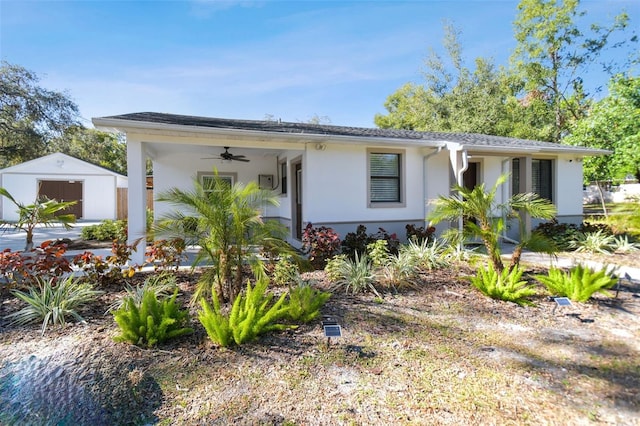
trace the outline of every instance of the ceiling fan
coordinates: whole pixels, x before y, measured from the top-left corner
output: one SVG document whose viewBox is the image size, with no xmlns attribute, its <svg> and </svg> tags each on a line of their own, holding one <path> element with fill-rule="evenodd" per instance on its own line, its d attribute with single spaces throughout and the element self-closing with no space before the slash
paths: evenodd
<svg viewBox="0 0 640 426">
<path fill-rule="evenodd" d="M 222 153 L 217 157 L 206 157 L 202 159 L 219 159 L 223 160 L 234 161 L 248 162 L 251 160 L 244 158 L 247 156 L 243 155 L 234 155 L 229 152 L 229 147 L 224 147 L 225 151 Z"/>
</svg>

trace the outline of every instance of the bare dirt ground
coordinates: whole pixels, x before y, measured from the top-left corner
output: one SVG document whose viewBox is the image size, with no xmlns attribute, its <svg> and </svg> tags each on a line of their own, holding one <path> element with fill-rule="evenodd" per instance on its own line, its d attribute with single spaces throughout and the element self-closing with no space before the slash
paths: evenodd
<svg viewBox="0 0 640 426">
<path fill-rule="evenodd" d="M 21 307 L 14 298 L 4 298 L 0 307 L 0 424 L 48 424 L 279 425 L 443 425 L 581 425 L 585 424 L 640 425 L 640 284 L 625 283 L 615 298 L 598 295 L 587 303 L 554 309 L 555 302 L 541 292 L 531 308 L 485 298 L 463 279 L 471 271 L 462 265 L 425 274 L 419 289 L 403 289 L 380 300 L 371 295 L 351 296 L 334 293 L 322 313 L 336 318 L 343 328 L 343 337 L 326 343 L 319 320 L 287 332 L 266 335 L 253 343 L 229 349 L 219 348 L 209 340 L 192 309 L 192 323 L 195 333 L 151 350 L 112 341 L 118 330 L 111 315 L 103 315 L 110 303 L 121 294 L 121 286 L 111 287 L 98 303 L 81 312 L 88 324 L 68 324 L 65 328 L 52 327 L 42 338 L 39 325 L 20 327 L 9 325 L 3 317 Z M 196 275 L 180 273 L 181 301 L 188 301 Z M 306 275 L 317 287 L 326 285 L 322 272 Z M 541 272 L 540 267 L 530 267 L 530 272 Z"/>
</svg>

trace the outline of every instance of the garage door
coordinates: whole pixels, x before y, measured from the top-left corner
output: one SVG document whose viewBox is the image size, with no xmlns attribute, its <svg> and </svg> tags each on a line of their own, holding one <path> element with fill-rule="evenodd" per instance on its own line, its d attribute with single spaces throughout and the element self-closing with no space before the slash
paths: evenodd
<svg viewBox="0 0 640 426">
<path fill-rule="evenodd" d="M 54 199 L 58 201 L 76 201 L 76 204 L 68 208 L 64 213 L 70 213 L 75 215 L 77 219 L 82 218 L 83 207 L 82 203 L 83 185 L 82 181 L 54 181 L 44 180 L 39 182 L 39 195 L 48 197 L 50 199 Z"/>
</svg>

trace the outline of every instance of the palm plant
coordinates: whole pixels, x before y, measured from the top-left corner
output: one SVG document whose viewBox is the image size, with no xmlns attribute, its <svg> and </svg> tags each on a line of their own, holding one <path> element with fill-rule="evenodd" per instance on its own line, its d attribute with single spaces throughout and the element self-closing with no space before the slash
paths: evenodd
<svg viewBox="0 0 640 426">
<path fill-rule="evenodd" d="M 514 249 L 509 270 L 512 270 L 519 265 L 522 250 L 526 248 L 533 251 L 553 253 L 555 248 L 552 242 L 538 234 L 534 233 L 527 234 L 523 215 L 544 219 L 552 219 L 556 213 L 555 205 L 533 193 L 517 194 L 503 203 L 497 203 L 496 194 L 499 187 L 507 181 L 508 175 L 502 174 L 491 189 L 485 190 L 484 183 L 470 189 L 457 185 L 453 187 L 454 194 L 447 197 L 442 196 L 435 202 L 435 208 L 428 217 L 434 224 L 444 220 L 456 220 L 473 218 L 475 220 L 464 220 L 462 231 L 463 239 L 472 239 L 479 238 L 484 245 L 490 262 L 497 273 L 503 272 L 504 266 L 502 261 L 499 240 L 506 226 L 505 219 L 517 219 L 520 233 L 520 241 Z"/>
<path fill-rule="evenodd" d="M 26 240 L 25 251 L 31 251 L 34 245 L 33 240 L 34 231 L 37 225 L 51 226 L 55 224 L 62 224 L 66 229 L 70 229 L 72 224 L 77 220 L 74 214 L 61 214 L 59 213 L 76 203 L 75 201 L 67 202 L 61 202 L 54 200 L 50 200 L 45 197 L 38 197 L 34 203 L 26 205 L 18 201 L 4 188 L 0 188 L 0 196 L 3 196 L 10 200 L 18 209 L 19 216 L 17 222 L 0 221 L 0 227 L 8 226 L 26 232 Z"/>
<path fill-rule="evenodd" d="M 262 208 L 267 205 L 278 206 L 278 199 L 273 191 L 261 189 L 256 182 L 230 184 L 219 176 L 214 169 L 214 177 L 206 187 L 196 179 L 192 191 L 173 188 L 160 194 L 157 200 L 170 203 L 179 208 L 161 218 L 153 228 L 153 233 L 171 238 L 182 237 L 189 244 L 199 245 L 200 249 L 194 261 L 194 266 L 206 258 L 213 266 L 203 274 L 193 299 L 194 301 L 203 296 L 208 296 L 215 289 L 222 300 L 234 300 L 241 290 L 244 262 L 249 263 L 255 275 L 261 278 L 264 274 L 263 265 L 256 250 L 251 250 L 252 246 L 268 243 L 272 246 L 280 246 L 281 250 L 288 250 L 282 238 L 284 234 L 284 227 L 272 221 L 264 221 L 261 214 Z"/>
</svg>

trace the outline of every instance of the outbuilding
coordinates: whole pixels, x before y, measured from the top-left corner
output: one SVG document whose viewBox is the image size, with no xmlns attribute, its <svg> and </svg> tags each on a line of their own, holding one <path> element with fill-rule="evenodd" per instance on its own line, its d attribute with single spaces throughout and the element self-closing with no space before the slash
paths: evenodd
<svg viewBox="0 0 640 426">
<path fill-rule="evenodd" d="M 38 196 L 43 196 L 60 201 L 77 201 L 69 212 L 75 214 L 77 219 L 94 220 L 116 219 L 118 204 L 118 188 L 127 188 L 128 178 L 110 170 L 58 152 L 0 170 L 0 187 L 4 188 L 20 203 L 29 204 L 35 201 Z M 0 219 L 7 221 L 18 220 L 18 215 L 15 205 L 0 196 Z"/>
</svg>

